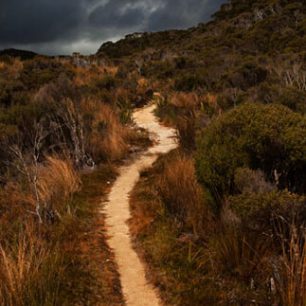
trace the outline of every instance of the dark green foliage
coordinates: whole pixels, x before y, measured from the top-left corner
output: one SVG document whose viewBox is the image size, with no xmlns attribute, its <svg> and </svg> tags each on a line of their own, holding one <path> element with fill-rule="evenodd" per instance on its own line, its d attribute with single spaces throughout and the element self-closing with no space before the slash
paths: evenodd
<svg viewBox="0 0 306 306">
<path fill-rule="evenodd" d="M 108 42 L 103 44 L 98 51 L 98 54 L 106 55 L 113 59 L 116 59 L 128 56 L 134 55 L 151 47 L 155 47 L 156 44 L 163 45 L 168 45 L 170 41 L 178 41 L 182 33 L 184 36 L 184 31 L 175 30 L 171 31 L 168 31 L 152 33 L 143 33 L 139 35 L 129 35 L 124 39 L 120 40 L 116 43 Z"/>
<path fill-rule="evenodd" d="M 19 80 L 1 80 L 0 78 L 0 107 L 8 107 L 13 104 L 25 103 L 26 102 L 27 94 L 25 89 L 26 89 L 22 82 Z"/>
<path fill-rule="evenodd" d="M 279 103 L 286 106 L 291 109 L 299 113 L 306 114 L 306 92 L 293 88 L 288 87 L 290 88 L 283 88 L 279 90 L 280 91 L 276 93 L 274 100 L 275 103 Z"/>
<path fill-rule="evenodd" d="M 24 64 L 24 68 L 21 74 L 20 79 L 27 88 L 28 90 L 37 89 L 46 84 L 55 81 L 59 78 L 61 74 L 65 74 L 67 76 L 72 77 L 73 73 L 67 69 L 64 65 L 51 59 L 41 58 L 37 58 L 30 61 L 26 61 Z"/>
<path fill-rule="evenodd" d="M 97 80 L 96 81 L 94 85 L 100 90 L 107 89 L 105 90 L 110 90 L 114 88 L 115 88 L 116 84 L 116 79 L 114 77 L 110 76 L 106 76 L 102 78 Z"/>
<path fill-rule="evenodd" d="M 276 105 L 246 104 L 227 113 L 216 120 L 206 129 L 202 133 L 198 140 L 197 159 L 199 178 L 213 193 L 217 199 L 233 192 L 233 181 L 235 172 L 238 167 L 249 167 L 255 169 L 261 169 L 270 180 L 273 180 L 276 173 L 279 177 L 279 186 L 285 188 L 301 192 L 305 190 L 305 173 L 306 161 L 305 157 L 306 147 L 306 142 L 305 138 L 306 130 L 306 125 L 305 118 L 291 111 L 285 107 Z"/>
<path fill-rule="evenodd" d="M 205 79 L 199 74 L 184 74 L 175 79 L 174 89 L 177 91 L 182 91 L 189 92 L 197 89 L 201 87 L 205 87 L 206 83 L 205 84 Z"/>
<path fill-rule="evenodd" d="M 268 73 L 266 70 L 260 67 L 251 61 L 250 63 L 246 63 L 244 64 L 240 67 L 232 72 L 232 74 L 228 77 L 228 81 L 231 87 L 238 88 L 243 89 L 241 90 L 246 90 L 251 87 L 255 86 L 266 80 Z"/>
<path fill-rule="evenodd" d="M 160 79 L 164 80 L 168 78 L 172 78 L 174 75 L 174 66 L 171 62 L 167 61 L 158 61 L 153 64 L 154 65 L 151 64 L 144 67 L 143 71 L 143 75 L 147 77 L 156 77 Z"/>
<path fill-rule="evenodd" d="M 242 194 L 229 197 L 229 206 L 233 211 L 245 224 L 247 226 L 254 229 L 258 228 L 268 230 L 274 222 L 276 227 L 280 225 L 275 223 L 282 221 L 283 225 L 290 226 L 294 221 L 296 225 L 301 226 L 305 225 L 306 215 L 305 197 L 296 195 L 286 191 L 275 191 L 260 193 L 242 193 Z"/>
</svg>

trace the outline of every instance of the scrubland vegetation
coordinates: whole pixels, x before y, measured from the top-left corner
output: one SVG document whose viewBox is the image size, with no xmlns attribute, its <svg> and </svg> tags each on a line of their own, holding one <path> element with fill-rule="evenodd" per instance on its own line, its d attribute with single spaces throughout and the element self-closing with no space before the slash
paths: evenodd
<svg viewBox="0 0 306 306">
<path fill-rule="evenodd" d="M 6 55 L 0 57 L 0 305 L 119 305 L 123 303 L 115 265 L 105 242 L 102 219 L 98 215 L 100 198 L 107 190 L 108 182 L 115 178 L 114 163 L 128 155 L 135 144 L 147 145 L 146 134 L 131 129 L 131 115 L 134 107 L 140 107 L 152 98 L 154 92 L 159 92 L 157 114 L 163 122 L 176 128 L 180 145 L 179 149 L 159 159 L 152 170 L 145 169 L 132 195 L 131 206 L 133 217 L 130 224 L 136 247 L 149 266 L 151 279 L 159 288 L 165 305 L 261 305 L 306 306 L 306 200 L 305 196 L 306 150 L 306 124 L 305 1 L 231 0 L 216 13 L 212 21 L 187 30 L 145 33 L 140 37 L 130 36 L 118 42 L 103 44 L 96 56 L 107 64 L 92 64 L 82 67 L 61 60 L 35 56 L 22 61 Z M 82 173 L 98 164 L 96 172 Z"/>
<path fill-rule="evenodd" d="M 264 174 L 259 170 L 253 170 L 246 168 L 237 168 L 235 186 L 242 189 L 218 202 L 212 195 L 209 188 L 201 186 L 197 181 L 193 159 L 185 153 L 174 152 L 160 159 L 152 170 L 145 170 L 140 181 L 132 193 L 131 205 L 133 216 L 131 220 L 131 229 L 136 239 L 136 247 L 143 255 L 151 270 L 151 279 L 160 290 L 166 304 L 183 305 L 305 305 L 305 196 L 294 194 L 286 190 L 282 191 L 264 179 Z"/>
<path fill-rule="evenodd" d="M 72 62 L 37 56 L 23 61 L 4 55 L 0 58 L 0 201 L 0 305 L 10 306 L 27 305 L 119 305 L 123 304 L 119 280 L 111 252 L 105 242 L 103 218 L 100 213 L 102 197 L 107 191 L 116 174 L 114 168 L 115 163 L 126 157 L 136 144 L 141 146 L 148 145 L 146 132 L 134 130 L 131 124 L 131 111 L 137 99 L 148 100 L 143 84 L 138 86 L 137 79 L 132 76 L 122 79 L 116 76 L 116 66 L 89 65 L 85 67 L 78 67 Z M 129 87 L 130 82 L 135 82 L 136 86 Z"/>
<path fill-rule="evenodd" d="M 131 203 L 133 214 L 131 224 L 136 246 L 150 267 L 152 280 L 159 288 L 166 305 L 306 305 L 305 227 L 306 223 L 305 207 L 305 155 L 306 151 L 305 98 L 305 57 L 304 36 L 305 4 L 301 1 L 229 1 L 215 16 L 214 21 L 185 31 L 172 32 L 173 38 L 170 46 L 160 41 L 164 55 L 159 56 L 152 51 L 160 34 L 146 34 L 145 38 L 152 44 L 146 51 L 135 50 L 134 57 L 148 56 L 151 60 L 143 62 L 143 74 L 160 83 L 162 96 L 157 113 L 163 122 L 176 127 L 181 146 L 179 150 L 161 158 L 152 169 L 143 171 L 141 180 L 134 190 Z M 125 40 L 117 44 L 130 44 L 132 40 Z M 129 54 L 123 58 L 128 61 L 133 57 Z"/>
</svg>

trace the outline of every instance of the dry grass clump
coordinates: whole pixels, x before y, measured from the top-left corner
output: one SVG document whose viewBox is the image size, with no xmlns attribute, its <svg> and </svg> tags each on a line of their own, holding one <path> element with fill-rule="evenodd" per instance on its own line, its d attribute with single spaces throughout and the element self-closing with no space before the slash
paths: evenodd
<svg viewBox="0 0 306 306">
<path fill-rule="evenodd" d="M 0 247 L 0 305 L 11 306 L 27 306 L 56 305 L 56 298 L 59 287 L 62 271 L 57 269 L 61 257 L 60 252 L 54 253 L 50 253 L 44 242 L 38 238 L 31 228 L 27 227 L 23 234 L 20 234 L 16 243 L 12 246 Z"/>
<path fill-rule="evenodd" d="M 175 92 L 170 96 L 169 101 L 165 100 L 159 107 L 161 110 L 163 107 L 163 111 L 161 111 L 160 116 L 168 123 L 175 126 L 177 130 L 178 136 L 180 143 L 184 149 L 191 150 L 195 148 L 195 136 L 197 116 L 197 111 L 201 106 L 201 97 L 193 92 L 189 93 L 181 92 Z"/>
<path fill-rule="evenodd" d="M 79 176 L 69 161 L 65 161 L 54 157 L 47 157 L 43 167 L 39 168 L 38 179 L 38 194 L 41 201 L 46 204 L 50 207 L 51 204 L 62 203 L 68 199 L 79 189 L 80 185 L 80 180 Z"/>
<path fill-rule="evenodd" d="M 120 69 L 116 66 L 105 66 L 104 65 L 103 70 L 107 72 L 106 73 L 111 75 L 114 76 L 118 73 L 118 69 Z"/>
<path fill-rule="evenodd" d="M 0 70 L 3 70 L 6 66 L 4 62 L 0 62 Z"/>
<path fill-rule="evenodd" d="M 65 160 L 55 157 L 47 156 L 42 164 L 32 165 L 27 168 L 25 173 L 15 182 L 10 182 L 0 189 L 0 229 L 9 230 L 9 225 L 12 219 L 23 224 L 30 220 L 35 219 L 39 216 L 40 221 L 44 222 L 46 217 L 55 213 L 59 216 L 59 214 L 67 212 L 67 207 L 70 202 L 72 195 L 79 190 L 81 184 L 80 177 L 69 160 Z M 0 244 L 1 242 L 1 233 L 0 235 Z"/>
<path fill-rule="evenodd" d="M 131 230 L 137 241 L 136 246 L 141 246 L 141 253 L 149 264 L 151 281 L 161 288 L 161 295 L 166 305 L 212 305 L 207 302 L 205 289 L 206 283 L 203 279 L 208 257 L 204 250 L 202 243 L 209 235 L 213 229 L 211 215 L 207 206 L 208 203 L 196 180 L 194 168 L 191 157 L 175 151 L 158 159 L 153 168 L 144 170 L 141 174 L 141 178 L 133 190 L 131 197 L 131 204 L 132 218 L 130 222 Z"/>
<path fill-rule="evenodd" d="M 195 93 L 175 92 L 172 96 L 169 103 L 179 108 L 194 109 L 198 106 L 199 106 L 200 100 L 199 96 Z"/>
<path fill-rule="evenodd" d="M 101 198 L 109 188 L 109 181 L 115 179 L 115 173 L 113 167 L 106 165 L 91 173 L 82 176 L 82 184 L 83 188 L 79 191 L 80 181 L 69 162 L 60 160 L 54 157 L 47 157 L 46 161 L 39 166 L 38 174 L 39 178 L 37 183 L 40 197 L 42 223 L 39 223 L 34 208 L 36 203 L 35 198 L 28 188 L 27 184 L 9 184 L 4 188 L 0 188 L 0 306 L 13 306 L 88 305 L 107 304 L 122 305 L 122 300 L 119 281 L 111 253 L 106 244 L 103 230 L 104 224 L 98 212 Z M 46 208 L 51 212 L 55 212 L 60 218 L 53 220 L 51 214 L 45 214 Z M 42 199 L 49 200 L 48 207 L 44 207 Z M 101 269 L 101 262 L 105 263 Z"/>
<path fill-rule="evenodd" d="M 88 147 L 91 152 L 94 159 L 98 161 L 102 159 L 111 160 L 116 160 L 122 158 L 128 150 L 127 141 L 129 130 L 123 126 L 119 120 L 118 115 L 111 106 L 102 103 L 94 100 L 86 100 L 82 102 L 82 111 L 85 113 L 91 114 L 91 120 L 92 130 L 89 136 L 89 142 Z"/>
<path fill-rule="evenodd" d="M 292 306 L 306 306 L 306 238 L 305 229 L 303 234 L 298 234 L 296 227 L 291 227 L 290 241 L 282 240 L 282 254 L 278 262 L 274 267 L 274 271 L 275 289 L 281 303 L 281 305 Z"/>
<path fill-rule="evenodd" d="M 196 120 L 194 115 L 190 114 L 189 116 L 182 116 L 177 119 L 176 126 L 178 137 L 181 145 L 184 149 L 189 150 L 193 150 L 195 147 L 195 136 L 196 138 L 195 132 L 196 128 L 195 123 L 196 125 Z"/>
<path fill-rule="evenodd" d="M 204 223 L 209 220 L 210 215 L 207 203 L 205 204 L 203 192 L 197 181 L 193 159 L 182 154 L 179 154 L 165 164 L 164 169 L 159 178 L 158 187 L 160 194 L 169 212 L 170 213 L 176 216 L 179 221 L 184 222 L 192 226 L 194 233 L 198 234 L 205 228 Z"/>
<path fill-rule="evenodd" d="M 20 213 L 24 212 L 24 210 L 30 210 L 34 204 L 34 200 L 32 194 L 24 192 L 19 184 L 15 182 L 11 182 L 7 184 L 7 185 L 0 189 L 0 207 L 1 211 L 0 220 L 0 227 L 7 221 L 4 219 L 8 218 L 8 219 Z"/>
<path fill-rule="evenodd" d="M 73 67 L 73 70 L 75 74 L 74 81 L 74 83 L 78 86 L 83 86 L 92 82 L 96 76 L 97 73 L 92 73 L 89 69 L 82 67 Z"/>
<path fill-rule="evenodd" d="M 157 182 L 152 178 L 152 174 L 149 178 L 147 176 L 149 169 L 144 169 L 141 173 L 142 178 L 136 186 L 131 195 L 130 205 L 133 216 L 130 220 L 129 224 L 131 233 L 136 236 L 142 234 L 154 221 L 158 215 L 163 215 L 164 211 L 163 204 L 155 187 Z"/>
<path fill-rule="evenodd" d="M 74 79 L 74 83 L 78 86 L 83 86 L 94 83 L 98 78 L 99 79 L 103 76 L 112 75 L 110 76 L 115 76 L 118 70 L 118 68 L 114 66 L 110 66 L 99 65 L 95 66 L 84 67 L 76 66 L 70 66 L 73 71 L 75 75 Z"/>
<path fill-rule="evenodd" d="M 43 164 L 39 165 L 32 171 L 36 178 L 33 178 L 33 186 L 21 183 L 9 184 L 1 190 L 1 196 L 0 207 L 2 214 L 0 214 L 0 305 L 11 306 L 30 306 L 57 305 L 60 287 L 63 282 L 63 275 L 65 268 L 63 261 L 66 254 L 57 247 L 60 240 L 65 240 L 64 236 L 56 237 L 53 225 L 47 222 L 45 213 L 54 212 L 61 213 L 63 220 L 68 212 L 67 207 L 68 199 L 79 189 L 80 179 L 70 162 L 49 156 Z M 38 224 L 35 207 L 39 203 L 42 223 Z"/>
<path fill-rule="evenodd" d="M 213 239 L 209 242 L 208 251 L 212 270 L 215 275 L 220 276 L 235 277 L 250 284 L 252 277 L 254 279 L 259 270 L 263 268 L 263 263 L 267 255 L 268 255 L 269 245 L 267 241 L 261 237 L 252 237 L 246 233 L 242 233 L 241 229 L 232 225 L 226 227 Z"/>
<path fill-rule="evenodd" d="M 5 62 L 0 60 L 0 71 L 5 73 L 7 75 L 6 78 L 10 80 L 15 80 L 19 77 L 21 72 L 23 69 L 23 64 L 21 60 L 17 59 L 10 58 L 9 61 L 11 62 L 7 63 Z"/>
<path fill-rule="evenodd" d="M 137 83 L 140 88 L 146 88 L 144 89 L 148 88 L 149 84 L 149 82 L 146 78 L 142 77 L 138 79 Z"/>
</svg>

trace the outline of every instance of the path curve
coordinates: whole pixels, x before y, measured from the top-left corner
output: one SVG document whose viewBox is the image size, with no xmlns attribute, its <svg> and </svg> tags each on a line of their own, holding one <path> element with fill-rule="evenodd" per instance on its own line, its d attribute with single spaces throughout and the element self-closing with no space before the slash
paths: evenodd
<svg viewBox="0 0 306 306">
<path fill-rule="evenodd" d="M 132 246 L 132 242 L 127 222 L 131 217 L 129 205 L 129 195 L 135 185 L 139 179 L 139 174 L 142 169 L 152 166 L 160 154 L 164 154 L 178 147 L 175 140 L 175 130 L 160 125 L 154 114 L 155 105 L 151 105 L 134 112 L 133 118 L 135 123 L 139 126 L 148 130 L 155 143 L 156 144 L 130 164 L 119 169 L 119 175 L 113 186 L 108 198 L 108 202 L 105 208 L 107 230 L 109 238 L 109 245 L 114 253 L 116 262 L 118 266 L 123 293 L 127 306 L 160 306 L 161 304 L 158 295 L 157 289 L 147 282 L 145 275 L 145 268 Z"/>
</svg>

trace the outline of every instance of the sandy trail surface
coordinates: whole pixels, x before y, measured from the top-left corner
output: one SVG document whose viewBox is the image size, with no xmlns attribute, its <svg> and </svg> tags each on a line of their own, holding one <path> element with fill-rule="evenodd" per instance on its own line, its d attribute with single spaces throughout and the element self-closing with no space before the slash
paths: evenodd
<svg viewBox="0 0 306 306">
<path fill-rule="evenodd" d="M 132 246 L 132 242 L 127 222 L 131 217 L 129 205 L 129 196 L 134 186 L 139 179 L 139 174 L 142 169 L 152 166 L 160 154 L 164 154 L 176 148 L 177 144 L 175 138 L 175 130 L 170 128 L 165 127 L 160 124 L 154 114 L 155 105 L 151 105 L 136 111 L 133 116 L 135 122 L 138 126 L 148 130 L 155 143 L 149 150 L 140 155 L 130 164 L 119 169 L 119 175 L 113 186 L 108 198 L 108 201 L 104 209 L 106 216 L 106 224 L 109 238 L 108 242 L 115 255 L 115 259 L 118 266 L 123 293 L 127 306 L 158 306 L 162 305 L 159 298 L 158 290 L 148 283 L 145 274 L 145 268 Z"/>
</svg>

